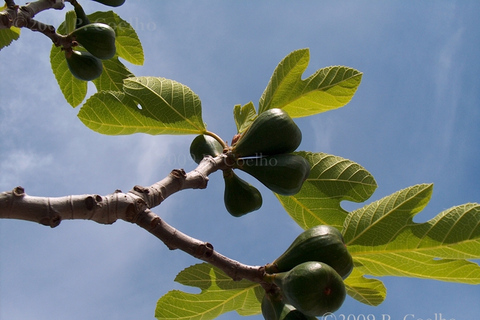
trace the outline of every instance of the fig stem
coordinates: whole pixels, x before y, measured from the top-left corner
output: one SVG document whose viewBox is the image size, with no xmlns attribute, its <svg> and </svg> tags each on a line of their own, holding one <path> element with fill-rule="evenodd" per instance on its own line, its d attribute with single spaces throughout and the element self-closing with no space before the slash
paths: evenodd
<svg viewBox="0 0 480 320">
<path fill-rule="evenodd" d="M 218 141 L 222 146 L 224 148 L 228 147 L 227 146 L 227 145 L 223 139 L 222 141 L 222 138 L 213 132 L 207 130 L 207 131 L 203 134 L 208 135 L 212 137 Z"/>
</svg>

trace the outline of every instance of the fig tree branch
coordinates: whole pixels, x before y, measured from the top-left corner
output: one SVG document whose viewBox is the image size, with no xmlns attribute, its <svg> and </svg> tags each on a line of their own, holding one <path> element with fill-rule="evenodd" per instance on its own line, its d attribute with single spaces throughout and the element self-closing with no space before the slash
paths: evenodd
<svg viewBox="0 0 480 320">
<path fill-rule="evenodd" d="M 60 10 L 65 7 L 64 0 L 36 0 L 38 1 L 33 1 L 21 6 L 16 5 L 14 1 L 10 1 L 6 2 L 7 6 L 4 10 L 0 12 L 0 29 L 14 27 L 23 28 L 27 28 L 33 31 L 42 33 L 51 39 L 52 42 L 57 46 L 63 46 L 67 47 L 71 46 L 71 40 L 64 36 L 57 33 L 55 27 L 43 23 L 34 19 L 35 15 L 45 10 L 52 9 Z"/>
<path fill-rule="evenodd" d="M 168 176 L 149 187 L 135 186 L 131 191 L 124 193 L 118 190 L 108 195 L 103 196 L 94 194 L 76 195 L 61 197 L 37 197 L 27 195 L 22 187 L 16 187 L 12 191 L 0 193 L 0 218 L 25 220 L 56 228 L 62 220 L 73 220 L 77 219 L 90 220 L 103 224 L 112 224 L 119 219 L 136 224 L 149 232 L 162 241 L 170 250 L 179 249 L 199 259 L 218 267 L 234 280 L 245 279 L 268 286 L 263 280 L 264 268 L 260 266 L 250 266 L 231 259 L 216 252 L 210 243 L 198 240 L 183 233 L 168 224 L 149 209 L 159 205 L 172 194 L 185 189 L 202 189 L 207 187 L 208 175 L 218 170 L 228 168 L 226 156 L 223 154 L 216 157 L 205 157 L 195 169 L 187 173 L 181 169 L 172 170 Z"/>
</svg>

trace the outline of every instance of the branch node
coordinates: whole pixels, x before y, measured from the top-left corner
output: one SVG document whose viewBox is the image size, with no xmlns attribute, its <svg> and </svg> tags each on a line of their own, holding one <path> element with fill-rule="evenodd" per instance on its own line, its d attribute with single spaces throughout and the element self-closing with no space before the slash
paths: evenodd
<svg viewBox="0 0 480 320">
<path fill-rule="evenodd" d="M 102 197 L 99 195 L 95 195 L 94 197 L 92 196 L 88 196 L 85 200 L 85 205 L 88 211 L 89 210 L 93 210 L 96 204 L 100 202 L 102 202 Z"/>
<path fill-rule="evenodd" d="M 185 173 L 184 169 L 173 169 L 170 174 L 176 179 L 186 179 L 186 171 Z"/>
<path fill-rule="evenodd" d="M 213 245 L 210 243 L 206 242 L 204 243 L 199 245 L 196 249 L 196 250 L 195 254 L 198 256 L 203 256 L 207 258 L 211 257 L 213 255 L 214 249 Z"/>
<path fill-rule="evenodd" d="M 13 189 L 13 195 L 17 197 L 21 197 L 25 196 L 25 189 L 23 187 L 19 186 Z"/>
<path fill-rule="evenodd" d="M 51 226 L 49 227 L 54 228 L 56 227 L 60 224 L 62 219 L 61 218 L 60 216 L 55 214 L 50 217 L 44 217 L 40 219 L 39 223 L 46 226 Z"/>
<path fill-rule="evenodd" d="M 156 216 L 155 216 L 150 223 L 150 228 L 153 229 L 157 227 L 160 223 L 161 221 L 160 217 Z"/>
<path fill-rule="evenodd" d="M 135 191 L 139 193 L 145 194 L 149 194 L 149 189 L 139 185 L 135 185 L 133 189 Z"/>
</svg>

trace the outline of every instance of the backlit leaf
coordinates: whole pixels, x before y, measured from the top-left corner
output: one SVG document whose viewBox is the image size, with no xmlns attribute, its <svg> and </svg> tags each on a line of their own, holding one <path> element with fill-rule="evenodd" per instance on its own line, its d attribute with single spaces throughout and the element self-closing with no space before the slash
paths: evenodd
<svg viewBox="0 0 480 320">
<path fill-rule="evenodd" d="M 473 284 L 480 284 L 480 265 L 466 259 L 480 259 L 480 204 L 466 204 L 446 210 L 429 221 L 422 223 L 414 223 L 412 218 L 428 204 L 432 191 L 432 184 L 423 184 L 407 188 L 350 213 L 345 221 L 344 228 L 344 237 L 355 263 L 355 268 L 364 273 L 375 276 L 403 276 Z"/>
<path fill-rule="evenodd" d="M 175 280 L 184 285 L 200 288 L 201 292 L 197 294 L 188 293 L 177 290 L 170 291 L 158 300 L 155 313 L 155 317 L 160 320 L 165 320 L 169 319 L 174 320 L 192 320 L 197 319 L 206 320 L 213 319 L 227 312 L 235 311 L 239 314 L 245 316 L 252 315 L 260 313 L 260 302 L 265 291 L 257 284 L 246 280 L 234 281 L 217 268 L 206 263 L 202 263 L 190 267 L 180 272 Z"/>
<path fill-rule="evenodd" d="M 283 59 L 276 68 L 266 88 L 259 101 L 259 113 L 274 108 L 281 108 L 288 112 L 292 118 L 308 116 L 323 112 L 341 107 L 347 104 L 352 98 L 361 82 L 362 73 L 354 69 L 342 66 L 334 66 L 317 70 L 314 74 L 303 80 L 301 78 L 309 63 L 309 49 L 301 49 L 292 52 Z"/>
<path fill-rule="evenodd" d="M 241 133 L 242 132 L 251 124 L 256 117 L 257 115 L 255 108 L 252 102 L 250 102 L 243 106 L 239 105 L 235 105 L 234 108 L 234 118 L 237 128 L 237 132 Z"/>
<path fill-rule="evenodd" d="M 286 196 L 276 195 L 279 200 L 289 214 L 302 228 L 307 229 L 320 224 L 327 224 L 342 229 L 343 222 L 348 213 L 340 207 L 340 202 L 345 200 L 357 202 L 362 202 L 368 199 L 373 193 L 377 185 L 372 175 L 360 165 L 349 160 L 339 157 L 323 153 L 301 152 L 295 152 L 307 159 L 311 165 L 311 171 L 300 192 L 292 196 Z"/>
<path fill-rule="evenodd" d="M 142 46 L 137 34 L 131 25 L 126 21 L 121 18 L 115 13 L 112 11 L 102 12 L 98 11 L 87 16 L 91 23 L 97 22 L 107 24 L 115 30 L 116 36 L 115 42 L 116 48 L 116 54 L 120 57 L 133 64 L 138 65 L 142 65 L 144 61 L 144 55 Z"/>
<path fill-rule="evenodd" d="M 137 133 L 145 133 L 154 135 L 161 134 L 197 134 L 204 133 L 206 129 L 201 117 L 201 102 L 197 95 L 187 87 L 175 81 L 163 78 L 147 77 L 133 77 L 124 80 L 124 92 L 105 91 L 99 92 L 90 97 L 77 115 L 86 126 L 97 132 L 110 135 L 121 135 Z"/>
<path fill-rule="evenodd" d="M 368 305 L 375 306 L 379 305 L 385 300 L 386 296 L 386 288 L 382 281 L 376 279 L 366 278 L 365 279 L 364 274 L 359 271 L 358 268 L 355 268 L 345 281 L 346 288 L 347 290 L 347 294 L 358 301 Z"/>
</svg>

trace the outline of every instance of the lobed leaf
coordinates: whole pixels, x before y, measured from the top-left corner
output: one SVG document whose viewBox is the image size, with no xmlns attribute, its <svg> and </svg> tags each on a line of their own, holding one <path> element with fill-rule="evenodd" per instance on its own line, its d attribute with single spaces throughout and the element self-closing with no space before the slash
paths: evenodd
<svg viewBox="0 0 480 320">
<path fill-rule="evenodd" d="M 123 92 L 107 91 L 99 92 L 90 97 L 79 112 L 78 116 L 85 125 L 93 130 L 103 134 L 112 135 L 120 135 L 137 133 L 158 134 L 199 134 L 205 132 L 205 126 L 202 120 L 200 99 L 191 89 L 175 81 L 163 78 L 147 77 L 133 77 L 124 80 Z"/>
<path fill-rule="evenodd" d="M 374 306 L 378 306 L 385 300 L 386 296 L 386 288 L 382 281 L 375 279 L 365 278 L 363 273 L 358 270 L 358 268 L 355 268 L 345 281 L 347 292 L 347 294 L 358 301 L 368 305 Z"/>
<path fill-rule="evenodd" d="M 301 49 L 292 52 L 283 59 L 275 69 L 270 81 L 260 99 L 259 104 L 259 113 L 260 113 L 272 108 L 281 108 L 288 112 L 291 117 L 303 117 L 312 115 L 341 107 L 347 104 L 352 98 L 361 82 L 362 73 L 354 69 L 342 66 L 334 66 L 317 70 L 314 74 L 304 80 L 300 78 L 305 71 L 309 62 L 309 49 Z"/>
<path fill-rule="evenodd" d="M 256 117 L 257 115 L 255 108 L 252 102 L 250 102 L 243 106 L 239 105 L 235 105 L 233 113 L 234 113 L 234 118 L 236 125 L 238 134 L 239 133 L 240 133 L 250 126 L 250 125 Z"/>
<path fill-rule="evenodd" d="M 213 319 L 227 312 L 236 311 L 241 315 L 246 316 L 260 313 L 260 303 L 264 290 L 257 284 L 246 280 L 238 281 L 234 281 L 219 269 L 206 263 L 194 265 L 180 272 L 174 280 L 184 285 L 200 288 L 201 292 L 197 294 L 188 293 L 177 290 L 170 291 L 158 300 L 155 313 L 155 317 L 160 320 L 176 319 L 200 319 L 204 320 Z"/>
<path fill-rule="evenodd" d="M 343 223 L 348 213 L 340 207 L 340 201 L 347 200 L 357 202 L 362 202 L 368 199 L 373 193 L 377 186 L 375 181 L 372 175 L 360 165 L 349 160 L 339 157 L 323 153 L 301 152 L 295 152 L 308 160 L 311 165 L 311 170 L 309 176 L 298 193 L 292 196 L 286 196 L 276 195 L 279 200 L 289 214 L 302 228 L 307 229 L 317 225 L 324 224 L 331 225 L 342 230 Z"/>
<path fill-rule="evenodd" d="M 433 186 L 429 184 L 421 184 L 404 189 L 357 210 L 351 212 L 345 220 L 343 232 L 346 243 L 354 259 L 355 267 L 361 272 L 375 276 L 403 276 L 473 284 L 480 284 L 480 266 L 466 259 L 480 259 L 480 204 L 467 204 L 451 208 L 441 213 L 434 218 L 424 223 L 414 223 L 412 218 L 426 206 L 431 196 Z"/>
</svg>

